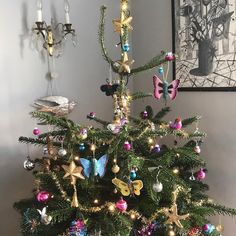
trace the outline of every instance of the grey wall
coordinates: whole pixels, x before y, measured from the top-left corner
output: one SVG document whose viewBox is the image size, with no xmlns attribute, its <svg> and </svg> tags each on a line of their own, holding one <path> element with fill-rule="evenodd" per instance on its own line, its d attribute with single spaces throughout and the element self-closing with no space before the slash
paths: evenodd
<svg viewBox="0 0 236 236">
<path fill-rule="evenodd" d="M 0 78 L 1 82 L 0 91 L 0 105 L 1 109 L 0 124 L 1 129 L 0 138 L 0 235 L 8 235 L 15 236 L 20 235 L 19 230 L 19 215 L 13 210 L 12 205 L 15 201 L 30 196 L 33 185 L 33 180 L 30 173 L 24 170 L 22 165 L 28 152 L 26 146 L 17 142 L 19 135 L 32 136 L 32 130 L 35 126 L 36 122 L 30 118 L 28 113 L 33 110 L 30 106 L 36 98 L 46 95 L 47 87 L 47 82 L 44 77 L 47 71 L 47 63 L 41 60 L 39 55 L 34 51 L 29 48 L 29 38 L 22 34 L 32 27 L 34 21 L 36 16 L 36 1 L 12 0 L 10 1 L 1 1 L 0 14 L 1 18 L 0 23 L 1 32 L 0 49 Z M 99 91 L 100 85 L 105 82 L 108 72 L 108 67 L 102 58 L 97 40 L 98 25 L 100 16 L 100 6 L 105 3 L 108 7 L 107 18 L 107 43 L 108 47 L 114 59 L 118 52 L 114 45 L 118 40 L 118 36 L 113 31 L 111 20 L 119 15 L 119 1 L 99 0 L 94 1 L 80 0 L 70 0 L 71 6 L 71 20 L 78 34 L 79 44 L 76 49 L 68 41 L 64 56 L 56 61 L 56 70 L 59 74 L 59 78 L 55 82 L 58 94 L 74 99 L 79 103 L 71 118 L 77 121 L 86 122 L 86 114 L 91 111 L 96 111 L 98 116 L 108 119 L 112 118 L 112 101 Z M 53 1 L 44 0 L 44 17 L 49 23 L 51 13 L 55 7 L 58 21 L 64 21 L 63 0 Z M 41 154 L 42 150 L 30 148 L 32 158 L 36 157 L 37 153 Z"/>
<path fill-rule="evenodd" d="M 172 111 L 166 119 L 172 120 L 179 116 L 185 118 L 195 115 L 203 115 L 199 127 L 209 134 L 202 148 L 202 156 L 207 160 L 209 173 L 207 175 L 206 181 L 210 186 L 210 196 L 219 202 L 228 206 L 236 208 L 236 204 L 235 200 L 236 196 L 235 180 L 236 174 L 235 170 L 236 164 L 235 158 L 236 148 L 236 134 L 235 136 L 236 125 L 235 118 L 236 114 L 234 102 L 236 98 L 236 93 L 198 92 L 180 92 L 176 100 L 168 104 Z M 146 1 L 140 0 L 135 0 L 135 4 L 133 4 L 133 12 L 135 13 L 133 38 L 134 56 L 137 64 L 142 64 L 162 50 L 171 51 L 171 40 L 172 35 L 171 28 L 171 0 L 150 0 Z M 152 77 L 155 70 L 141 74 L 134 80 L 134 91 L 143 90 L 149 92 L 153 91 L 152 82 Z M 137 102 L 134 107 L 137 114 L 144 109 L 147 103 L 153 106 L 157 110 L 163 107 L 164 103 L 150 99 L 146 99 L 145 101 Z M 225 216 L 222 220 L 225 227 L 225 236 L 230 236 L 235 235 L 236 224 L 235 220 Z M 218 224 L 218 218 L 214 218 L 212 222 Z"/>
</svg>

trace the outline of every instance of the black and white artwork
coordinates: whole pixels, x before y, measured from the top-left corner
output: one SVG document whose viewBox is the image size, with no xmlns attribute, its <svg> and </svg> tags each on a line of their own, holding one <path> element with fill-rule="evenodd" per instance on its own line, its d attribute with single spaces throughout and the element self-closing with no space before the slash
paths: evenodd
<svg viewBox="0 0 236 236">
<path fill-rule="evenodd" d="M 181 90 L 224 90 L 236 90 L 236 21 L 235 17 L 236 7 L 236 0 L 172 0 L 173 14 L 173 46 L 178 58 L 174 66 L 174 77 L 181 80 Z"/>
</svg>

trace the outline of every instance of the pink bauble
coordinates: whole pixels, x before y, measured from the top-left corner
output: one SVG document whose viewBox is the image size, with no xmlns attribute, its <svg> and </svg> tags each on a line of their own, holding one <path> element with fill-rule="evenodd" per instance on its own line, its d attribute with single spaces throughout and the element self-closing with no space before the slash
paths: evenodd
<svg viewBox="0 0 236 236">
<path fill-rule="evenodd" d="M 35 127 L 33 131 L 34 136 L 35 135 L 39 135 L 40 133 L 40 132 L 39 128 Z"/>
<path fill-rule="evenodd" d="M 168 52 L 165 57 L 165 60 L 169 61 L 173 61 L 175 58 L 174 54 L 172 52 Z"/>
<path fill-rule="evenodd" d="M 124 148 L 127 152 L 128 151 L 131 149 L 131 145 L 127 140 L 124 144 Z"/>
<path fill-rule="evenodd" d="M 203 231 L 208 231 L 209 229 L 209 225 L 207 224 L 205 224 L 202 228 Z"/>
<path fill-rule="evenodd" d="M 205 179 L 206 175 L 206 174 L 202 168 L 197 172 L 197 180 L 200 180 L 198 181 Z"/>
<path fill-rule="evenodd" d="M 41 191 L 37 193 L 36 197 L 39 202 L 47 202 L 49 200 L 50 194 L 46 191 Z"/>
<path fill-rule="evenodd" d="M 121 212 L 125 212 L 128 206 L 126 201 L 122 198 L 116 203 L 116 208 Z"/>
</svg>

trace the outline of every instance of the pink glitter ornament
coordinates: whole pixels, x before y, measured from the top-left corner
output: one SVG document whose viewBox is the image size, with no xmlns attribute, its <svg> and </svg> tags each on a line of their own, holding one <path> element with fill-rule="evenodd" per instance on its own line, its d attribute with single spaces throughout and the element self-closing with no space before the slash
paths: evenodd
<svg viewBox="0 0 236 236">
<path fill-rule="evenodd" d="M 39 135 L 40 133 L 40 132 L 39 128 L 35 127 L 33 131 L 34 136 L 35 135 Z"/>
<path fill-rule="evenodd" d="M 205 179 L 206 175 L 206 174 L 202 168 L 197 172 L 197 180 L 201 181 L 201 180 Z"/>
<path fill-rule="evenodd" d="M 128 151 L 131 149 L 131 145 L 127 140 L 124 144 L 124 148 L 127 152 Z"/>
<path fill-rule="evenodd" d="M 128 206 L 126 201 L 125 200 L 124 201 L 122 197 L 115 205 L 117 209 L 121 212 L 125 212 Z"/>
<path fill-rule="evenodd" d="M 208 231 L 209 229 L 209 224 L 205 224 L 202 228 L 203 231 Z"/>
<path fill-rule="evenodd" d="M 165 59 L 167 61 L 171 61 L 175 60 L 175 57 L 173 53 L 172 52 L 168 52 L 167 54 L 166 52 Z"/>
<path fill-rule="evenodd" d="M 175 119 L 174 123 L 172 123 L 170 124 L 170 128 L 174 129 L 179 130 L 182 128 L 182 122 L 180 118 L 176 118 L 178 119 Z"/>
<path fill-rule="evenodd" d="M 50 194 L 46 191 L 41 191 L 37 193 L 36 197 L 37 201 L 42 202 L 47 202 L 49 200 Z"/>
</svg>

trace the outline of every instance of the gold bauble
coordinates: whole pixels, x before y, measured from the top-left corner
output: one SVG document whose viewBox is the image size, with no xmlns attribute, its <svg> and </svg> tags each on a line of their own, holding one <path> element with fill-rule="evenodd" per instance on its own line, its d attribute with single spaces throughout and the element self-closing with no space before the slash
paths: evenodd
<svg viewBox="0 0 236 236">
<path fill-rule="evenodd" d="M 118 192 L 119 191 L 115 188 L 113 191 L 114 194 L 117 194 Z"/>
<path fill-rule="evenodd" d="M 119 172 L 120 168 L 117 164 L 112 167 L 112 171 L 115 175 L 116 174 Z"/>
<path fill-rule="evenodd" d="M 216 226 L 216 230 L 219 232 L 223 232 L 224 230 L 224 226 L 220 224 Z"/>
<path fill-rule="evenodd" d="M 176 235 L 174 231 L 173 230 L 169 230 L 168 232 L 168 236 L 175 236 Z"/>
</svg>

